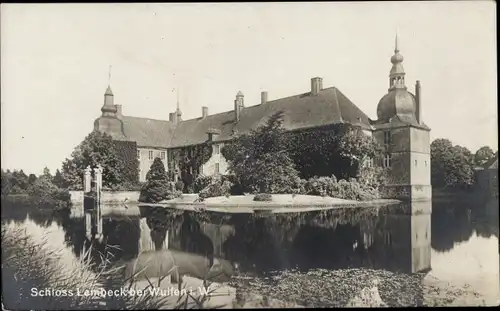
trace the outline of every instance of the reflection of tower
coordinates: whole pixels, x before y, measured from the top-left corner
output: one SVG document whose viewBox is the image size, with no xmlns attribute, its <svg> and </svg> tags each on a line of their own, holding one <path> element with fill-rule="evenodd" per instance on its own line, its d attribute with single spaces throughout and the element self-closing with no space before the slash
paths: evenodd
<svg viewBox="0 0 500 311">
<path fill-rule="evenodd" d="M 384 216 L 386 220 L 384 224 L 387 231 L 382 234 L 380 242 L 384 243 L 383 251 L 380 255 L 384 256 L 384 266 L 389 268 L 394 268 L 406 273 L 413 273 L 426 271 L 431 268 L 431 201 L 419 201 L 406 204 L 400 207 L 402 213 L 392 213 Z"/>
<path fill-rule="evenodd" d="M 421 202 L 412 202 L 412 210 L 424 211 L 411 216 L 411 247 L 412 245 L 411 254 L 412 252 L 411 269 L 411 273 L 429 270 L 431 269 L 431 201 L 425 201 Z"/>
</svg>

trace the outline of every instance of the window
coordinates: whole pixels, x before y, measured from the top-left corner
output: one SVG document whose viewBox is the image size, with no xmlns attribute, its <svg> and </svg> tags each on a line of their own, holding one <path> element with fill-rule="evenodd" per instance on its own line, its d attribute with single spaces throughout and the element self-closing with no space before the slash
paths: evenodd
<svg viewBox="0 0 500 311">
<path fill-rule="evenodd" d="M 384 144 L 386 145 L 390 145 L 391 143 L 391 132 L 389 131 L 385 131 L 384 134 Z"/>
<path fill-rule="evenodd" d="M 417 166 L 417 160 L 414 160 L 414 165 Z"/>
<path fill-rule="evenodd" d="M 373 159 L 371 158 L 367 158 L 365 161 L 365 166 L 368 167 L 373 167 Z"/>
<path fill-rule="evenodd" d="M 140 155 L 141 155 L 140 150 L 137 150 L 137 159 L 141 160 L 139 159 L 141 158 Z"/>
<path fill-rule="evenodd" d="M 391 154 L 386 154 L 384 157 L 384 162 L 383 164 L 385 168 L 389 168 L 391 165 Z"/>
<path fill-rule="evenodd" d="M 213 151 L 215 155 L 216 153 L 216 155 L 220 153 L 220 146 L 218 145 L 213 145 Z"/>
<path fill-rule="evenodd" d="M 161 160 L 165 160 L 165 153 L 163 150 L 160 154 Z"/>
<path fill-rule="evenodd" d="M 425 166 L 427 166 L 427 161 L 425 161 Z"/>
<path fill-rule="evenodd" d="M 220 170 L 219 172 L 219 163 L 215 163 L 215 173 L 218 174 L 219 174 Z"/>
<path fill-rule="evenodd" d="M 149 160 L 153 160 L 154 154 L 152 150 L 151 149 L 148 153 L 148 156 Z"/>
</svg>

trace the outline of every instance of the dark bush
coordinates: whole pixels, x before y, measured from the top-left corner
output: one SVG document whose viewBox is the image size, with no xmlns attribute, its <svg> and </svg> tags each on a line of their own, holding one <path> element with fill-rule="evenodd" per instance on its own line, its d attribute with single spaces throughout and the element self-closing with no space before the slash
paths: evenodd
<svg viewBox="0 0 500 311">
<path fill-rule="evenodd" d="M 180 180 L 176 182 L 175 185 L 176 190 L 181 191 L 185 190 L 184 189 L 184 182 L 181 180 Z"/>
<path fill-rule="evenodd" d="M 349 182 L 343 179 L 337 182 L 335 176 L 330 177 L 314 177 L 304 182 L 304 192 L 301 194 L 327 196 L 343 199 L 363 201 L 376 199 L 380 197 L 379 191 L 374 187 L 366 183 L 361 183 L 352 177 Z"/>
<path fill-rule="evenodd" d="M 231 194 L 230 190 L 233 185 L 230 181 L 226 180 L 222 180 L 222 178 L 218 177 L 214 177 L 216 178 L 213 178 L 210 184 L 199 192 L 199 199 L 203 201 L 205 199 L 211 197 L 226 196 L 230 196 Z"/>
<path fill-rule="evenodd" d="M 267 193 L 260 193 L 255 195 L 253 201 L 272 201 L 272 195 Z"/>
<path fill-rule="evenodd" d="M 198 193 L 212 183 L 213 177 L 214 176 L 199 175 L 194 181 L 193 186 L 195 194 L 196 193 Z"/>
<path fill-rule="evenodd" d="M 28 190 L 28 193 L 31 198 L 32 203 L 37 205 L 42 208 L 53 208 L 57 210 L 69 207 L 71 197 L 68 190 L 64 189 L 61 189 L 56 186 L 49 180 L 46 178 L 42 177 L 38 178 Z"/>
<path fill-rule="evenodd" d="M 175 189 L 175 184 L 169 181 L 164 165 L 160 158 L 156 158 L 146 176 L 147 181 L 144 185 L 141 190 L 139 201 L 142 202 L 153 203 L 157 203 L 164 200 L 170 200 L 178 197 L 183 193 Z"/>
</svg>

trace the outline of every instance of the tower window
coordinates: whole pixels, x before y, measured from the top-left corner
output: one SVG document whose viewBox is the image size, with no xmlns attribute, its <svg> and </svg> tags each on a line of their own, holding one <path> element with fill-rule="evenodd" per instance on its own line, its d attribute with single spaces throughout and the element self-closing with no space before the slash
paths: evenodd
<svg viewBox="0 0 500 311">
<path fill-rule="evenodd" d="M 391 143 L 391 132 L 389 131 L 385 131 L 384 134 L 384 144 L 386 145 L 390 145 Z"/>
<path fill-rule="evenodd" d="M 414 160 L 414 165 L 417 166 L 417 160 Z"/>
<path fill-rule="evenodd" d="M 160 154 L 161 159 L 164 160 L 165 160 L 165 153 L 163 150 Z"/>
<path fill-rule="evenodd" d="M 154 154 L 154 153 L 151 149 L 148 153 L 148 156 L 149 160 L 153 160 Z"/>
<path fill-rule="evenodd" d="M 386 154 L 384 157 L 384 164 L 383 162 L 384 168 L 388 168 L 391 167 L 391 162 L 392 158 L 391 154 Z"/>
<path fill-rule="evenodd" d="M 137 159 L 141 160 L 140 159 L 141 157 L 141 153 L 140 150 L 137 150 Z"/>
<path fill-rule="evenodd" d="M 425 161 L 425 166 L 427 166 L 427 161 Z"/>
<path fill-rule="evenodd" d="M 220 153 L 220 146 L 218 145 L 213 145 L 214 154 L 216 154 L 216 155 Z"/>
<path fill-rule="evenodd" d="M 368 167 L 373 167 L 373 159 L 371 158 L 367 158 L 365 161 L 365 166 Z"/>
</svg>

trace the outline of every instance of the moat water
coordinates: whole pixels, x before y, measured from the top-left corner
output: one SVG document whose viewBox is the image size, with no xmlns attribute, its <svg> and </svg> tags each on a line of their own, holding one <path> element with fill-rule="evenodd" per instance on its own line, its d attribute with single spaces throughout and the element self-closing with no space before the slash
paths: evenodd
<svg viewBox="0 0 500 311">
<path fill-rule="evenodd" d="M 500 300 L 498 198 L 481 204 L 446 201 L 409 203 L 375 207 L 336 209 L 303 213 L 292 213 L 265 215 L 182 212 L 155 207 L 144 208 L 132 205 L 106 209 L 117 211 L 103 216 L 103 241 L 101 246 L 113 254 L 113 262 L 128 262 L 136 260 L 145 254 L 153 254 L 168 251 L 180 258 L 181 270 L 187 275 L 200 278 L 209 271 L 205 266 L 218 266 L 222 273 L 217 277 L 219 282 L 228 282 L 240 276 L 265 282 L 267 276 L 291 270 L 298 274 L 310 271 L 344 271 L 364 269 L 375 275 L 375 270 L 409 275 L 422 272 L 426 278 L 459 287 L 465 286 L 474 290 L 476 300 L 468 304 L 497 304 Z M 40 234 L 43 228 L 56 227 L 63 239 L 46 242 L 63 244 L 71 249 L 76 256 L 80 256 L 83 248 L 89 244 L 86 239 L 84 219 L 76 210 L 69 214 L 55 214 L 30 208 L 2 206 L 2 222 L 34 222 L 33 234 Z"/>
</svg>

